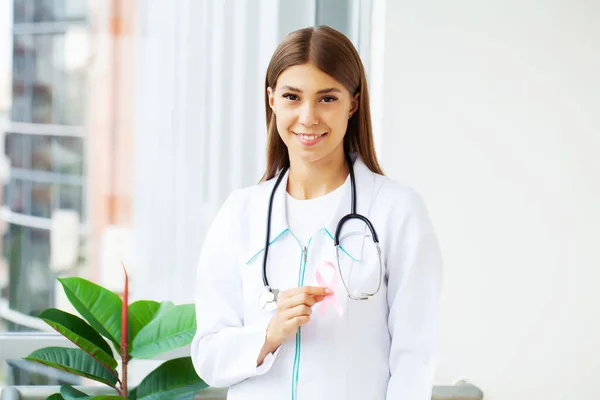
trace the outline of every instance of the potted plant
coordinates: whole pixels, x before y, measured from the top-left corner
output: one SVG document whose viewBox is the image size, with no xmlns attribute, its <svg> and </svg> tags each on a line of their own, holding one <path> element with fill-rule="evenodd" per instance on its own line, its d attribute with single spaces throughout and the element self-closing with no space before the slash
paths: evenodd
<svg viewBox="0 0 600 400">
<path fill-rule="evenodd" d="M 78 348 L 47 347 L 34 351 L 26 359 L 97 381 L 115 389 L 115 396 L 91 396 L 68 385 L 61 386 L 60 392 L 49 397 L 50 400 L 93 399 L 166 400 L 175 399 L 192 399 L 197 391 L 207 388 L 207 384 L 196 375 L 190 356 L 166 361 L 145 377 L 137 387 L 130 389 L 127 384 L 128 363 L 133 359 L 150 359 L 168 351 L 190 344 L 196 331 L 195 310 L 193 304 L 175 305 L 171 302 L 137 301 L 128 305 L 128 278 L 125 270 L 125 289 L 122 299 L 115 293 L 84 279 L 73 277 L 59 279 L 69 301 L 83 318 L 54 308 L 46 309 L 38 316 L 62 335 L 75 344 Z M 118 352 L 121 360 L 121 374 L 117 370 L 118 362 L 113 353 L 113 348 Z"/>
</svg>

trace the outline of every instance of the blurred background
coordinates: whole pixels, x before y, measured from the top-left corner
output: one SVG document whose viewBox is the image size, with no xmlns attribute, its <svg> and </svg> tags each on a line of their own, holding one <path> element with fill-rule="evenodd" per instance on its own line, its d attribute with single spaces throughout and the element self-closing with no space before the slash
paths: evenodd
<svg viewBox="0 0 600 400">
<path fill-rule="evenodd" d="M 441 242 L 445 263 L 437 383 L 447 384 L 466 378 L 483 388 L 487 399 L 600 399 L 600 249 L 600 2 L 596 0 L 411 1 L 379 0 L 0 0 L 0 179 L 2 183 L 0 286 L 0 361 L 19 356 L 21 339 L 30 338 L 45 347 L 44 327 L 34 316 L 47 307 L 70 308 L 55 278 L 80 275 L 120 293 L 123 286 L 122 259 L 129 270 L 131 298 L 193 302 L 195 265 L 206 229 L 230 190 L 256 183 L 263 173 L 265 149 L 263 79 L 272 51 L 287 33 L 306 26 L 327 24 L 345 33 L 358 48 L 368 73 L 377 149 L 386 174 L 418 190 L 425 198 Z M 20 364 L 0 363 L 0 384 L 44 384 L 61 381 L 37 376 Z"/>
</svg>

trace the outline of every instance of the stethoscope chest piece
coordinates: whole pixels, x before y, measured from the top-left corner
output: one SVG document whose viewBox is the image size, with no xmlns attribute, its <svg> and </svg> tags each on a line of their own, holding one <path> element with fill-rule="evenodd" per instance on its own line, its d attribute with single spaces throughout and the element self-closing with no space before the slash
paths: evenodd
<svg viewBox="0 0 600 400">
<path fill-rule="evenodd" d="M 277 299 L 279 291 L 275 289 L 265 288 L 265 290 L 260 294 L 259 299 L 259 303 L 262 309 L 266 311 L 273 311 L 277 309 Z"/>
</svg>

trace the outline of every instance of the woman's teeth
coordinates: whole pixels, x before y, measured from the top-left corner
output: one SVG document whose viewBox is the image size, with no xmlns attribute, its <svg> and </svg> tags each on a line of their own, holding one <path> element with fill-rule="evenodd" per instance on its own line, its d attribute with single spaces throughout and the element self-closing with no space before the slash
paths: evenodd
<svg viewBox="0 0 600 400">
<path fill-rule="evenodd" d="M 321 137 L 324 134 L 316 135 L 308 135 L 296 134 L 304 140 L 308 141 L 315 140 Z"/>
</svg>

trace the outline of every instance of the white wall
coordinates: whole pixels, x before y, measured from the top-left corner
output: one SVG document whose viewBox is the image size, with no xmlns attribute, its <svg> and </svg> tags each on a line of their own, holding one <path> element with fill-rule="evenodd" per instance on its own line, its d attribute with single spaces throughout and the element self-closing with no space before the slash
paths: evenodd
<svg viewBox="0 0 600 400">
<path fill-rule="evenodd" d="M 441 240 L 445 261 L 445 282 L 442 305 L 438 377 L 439 384 L 466 377 L 483 388 L 487 400 L 565 399 L 600 399 L 600 257 L 598 247 L 600 234 L 600 1 L 588 0 L 409 1 L 390 0 L 385 3 L 385 20 L 373 21 L 373 26 L 385 22 L 384 55 L 380 55 L 383 89 L 374 100 L 374 107 L 384 107 L 376 122 L 386 173 L 417 188 L 425 196 Z"/>
</svg>

